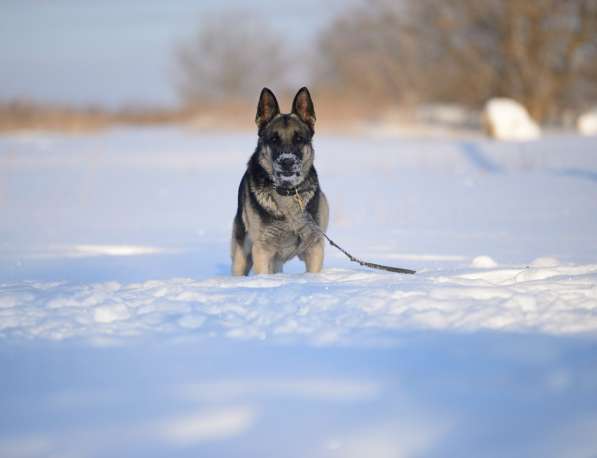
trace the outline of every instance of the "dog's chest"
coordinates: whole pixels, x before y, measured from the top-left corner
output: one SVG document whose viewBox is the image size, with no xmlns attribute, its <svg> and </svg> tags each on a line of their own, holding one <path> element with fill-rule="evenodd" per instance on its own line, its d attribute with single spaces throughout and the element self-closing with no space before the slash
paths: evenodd
<svg viewBox="0 0 597 458">
<path fill-rule="evenodd" d="M 279 211 L 284 215 L 284 219 L 280 220 L 275 220 L 266 227 L 263 235 L 266 242 L 277 252 L 279 257 L 284 258 L 290 258 L 297 254 L 297 250 L 300 244 L 299 230 L 304 226 L 304 215 L 296 196 L 284 196 L 276 195 L 274 198 Z"/>
<path fill-rule="evenodd" d="M 290 221 L 299 219 L 302 217 L 303 209 L 301 205 L 304 201 L 304 199 L 298 195 L 292 195 L 288 196 L 284 195 L 280 195 L 276 193 L 273 193 L 273 197 L 280 212 L 284 214 Z"/>
</svg>

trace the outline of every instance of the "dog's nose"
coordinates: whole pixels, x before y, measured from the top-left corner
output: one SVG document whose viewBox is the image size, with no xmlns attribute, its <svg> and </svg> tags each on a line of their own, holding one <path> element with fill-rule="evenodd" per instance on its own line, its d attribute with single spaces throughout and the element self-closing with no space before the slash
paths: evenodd
<svg viewBox="0 0 597 458">
<path fill-rule="evenodd" d="M 291 169 L 294 165 L 295 161 L 293 159 L 289 158 L 285 158 L 280 161 L 280 164 L 283 169 Z"/>
</svg>

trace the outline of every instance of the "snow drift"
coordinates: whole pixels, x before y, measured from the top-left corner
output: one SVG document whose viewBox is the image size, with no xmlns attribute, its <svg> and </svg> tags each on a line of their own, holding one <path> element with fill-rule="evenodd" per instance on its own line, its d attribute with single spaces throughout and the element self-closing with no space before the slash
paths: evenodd
<svg viewBox="0 0 597 458">
<path fill-rule="evenodd" d="M 487 329 L 516 332 L 527 331 L 556 334 L 597 332 L 597 265 L 546 265 L 540 259 L 535 267 L 483 268 L 463 271 L 423 272 L 410 279 L 394 274 L 363 272 L 334 269 L 319 274 L 287 275 L 283 274 L 245 278 L 213 278 L 205 280 L 179 279 L 128 284 L 113 282 L 81 285 L 31 282 L 0 287 L 0 335 L 6 337 L 38 338 L 58 340 L 73 337 L 99 341 L 152 334 L 221 336 L 236 339 L 267 339 L 315 344 L 359 344 L 360 340 L 391 331 L 421 329 L 473 331 Z"/>
</svg>

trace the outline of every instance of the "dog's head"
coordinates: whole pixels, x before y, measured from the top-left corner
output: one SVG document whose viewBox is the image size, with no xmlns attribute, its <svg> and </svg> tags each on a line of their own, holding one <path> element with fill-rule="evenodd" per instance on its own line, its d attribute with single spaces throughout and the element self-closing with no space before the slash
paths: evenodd
<svg viewBox="0 0 597 458">
<path fill-rule="evenodd" d="M 315 115 L 312 101 L 308 89 L 304 87 L 299 90 L 294 99 L 291 113 L 281 115 L 275 95 L 267 87 L 262 90 L 257 108 L 256 123 L 258 127 L 259 143 L 259 163 L 271 177 L 274 185 L 283 188 L 292 188 L 298 186 L 308 175 L 313 164 L 313 151 L 311 140 L 314 133 Z"/>
</svg>

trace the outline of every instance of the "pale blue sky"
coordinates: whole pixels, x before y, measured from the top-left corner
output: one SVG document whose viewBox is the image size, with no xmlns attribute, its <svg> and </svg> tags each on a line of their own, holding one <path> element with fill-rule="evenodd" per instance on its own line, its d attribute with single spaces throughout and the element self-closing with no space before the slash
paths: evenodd
<svg viewBox="0 0 597 458">
<path fill-rule="evenodd" d="M 193 34 L 205 14 L 239 8 L 254 11 L 255 15 L 266 18 L 288 38 L 293 48 L 297 49 L 314 39 L 318 31 L 335 13 L 343 9 L 347 3 L 339 0 L 321 1 L 312 0 L 292 1 L 265 0 L 250 2 L 235 0 L 222 1 L 212 0 L 105 0 L 96 2 L 89 0 L 0 0 L 0 100 L 22 99 L 83 105 L 92 104 L 114 107 L 132 104 L 153 105 L 174 105 L 177 100 L 173 85 L 173 65 L 172 51 L 176 44 Z"/>
</svg>

